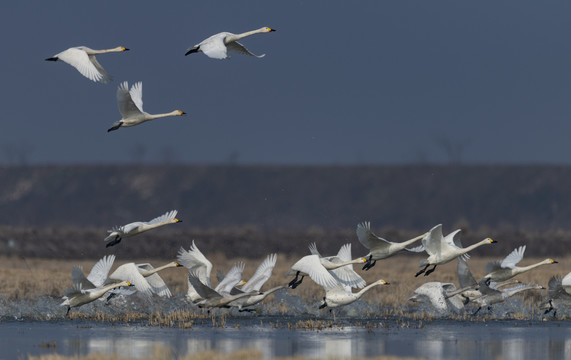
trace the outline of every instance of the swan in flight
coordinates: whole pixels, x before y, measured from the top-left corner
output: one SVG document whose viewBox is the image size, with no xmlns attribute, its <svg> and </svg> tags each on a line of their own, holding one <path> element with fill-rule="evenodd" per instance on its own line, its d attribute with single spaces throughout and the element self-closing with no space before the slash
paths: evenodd
<svg viewBox="0 0 571 360">
<path fill-rule="evenodd" d="M 221 59 L 225 59 L 229 57 L 227 54 L 228 51 L 253 56 L 260 58 L 264 57 L 265 53 L 259 56 L 252 53 L 243 46 L 238 40 L 251 35 L 259 33 L 263 33 L 274 32 L 275 30 L 268 27 L 263 27 L 259 29 L 246 32 L 239 34 L 235 34 L 227 32 L 223 32 L 213 35 L 187 50 L 184 56 L 186 56 L 192 53 L 202 52 L 210 58 Z"/>
<path fill-rule="evenodd" d="M 189 274 L 192 273 L 204 284 L 209 287 L 211 287 L 210 276 L 213 265 L 202 253 L 195 244 L 194 239 L 190 248 L 188 251 L 181 247 L 178 252 L 177 261 L 182 265 L 188 269 Z M 198 294 L 189 279 L 188 281 L 188 290 L 186 296 L 191 302 L 195 302 L 203 298 Z"/>
<path fill-rule="evenodd" d="M 142 89 L 142 82 L 135 83 L 130 90 L 127 80 L 126 82 L 121 83 L 117 91 L 117 101 L 119 110 L 122 116 L 122 119 L 114 123 L 108 130 L 108 132 L 116 130 L 122 127 L 128 127 L 137 125 L 154 119 L 172 116 L 179 116 L 187 114 L 179 109 L 168 113 L 156 114 L 150 114 L 144 111 L 143 112 Z"/>
<path fill-rule="evenodd" d="M 309 276 L 312 280 L 322 287 L 326 286 L 335 287 L 338 281 L 344 282 L 344 280 L 338 277 L 332 272 L 328 271 L 340 268 L 347 265 L 351 265 L 357 263 L 363 263 L 367 260 L 363 258 L 338 262 L 334 261 L 330 261 L 318 255 L 312 254 L 303 257 L 292 266 L 290 271 L 285 274 L 288 276 L 296 275 L 288 284 L 290 288 L 294 289 L 301 284 L 305 276 Z"/>
<path fill-rule="evenodd" d="M 62 299 L 65 300 L 59 305 L 68 307 L 67 309 L 66 316 L 68 315 L 72 307 L 78 307 L 96 300 L 104 295 L 109 291 L 119 287 L 126 287 L 131 286 L 131 283 L 127 281 L 123 281 L 114 283 L 93 288 L 89 289 L 83 289 L 81 283 L 74 283 L 73 287 L 67 290 Z"/>
<path fill-rule="evenodd" d="M 81 284 L 81 289 L 85 290 L 103 286 L 108 278 L 109 271 L 111 270 L 113 263 L 115 259 L 115 255 L 107 255 L 98 261 L 92 268 L 88 276 L 87 277 L 84 275 L 82 267 L 78 265 L 73 267 L 71 272 L 72 276 L 72 284 Z"/>
<path fill-rule="evenodd" d="M 479 289 L 482 294 L 482 296 L 472 301 L 479 305 L 478 309 L 472 314 L 475 315 L 480 311 L 483 306 L 487 306 L 488 310 L 491 310 L 491 305 L 498 303 L 504 302 L 510 297 L 520 292 L 533 289 L 545 289 L 543 286 L 534 284 L 522 284 L 518 285 L 505 289 L 499 289 L 496 287 L 496 283 L 492 283 L 488 286 L 485 280 L 479 282 Z"/>
<path fill-rule="evenodd" d="M 364 258 L 359 258 L 352 261 L 351 248 L 351 244 L 349 243 L 342 246 L 336 256 L 323 257 L 317 249 L 315 243 L 311 243 L 309 246 L 310 254 L 319 256 L 322 265 L 331 272 L 331 273 L 341 284 L 356 288 L 363 288 L 366 284 L 365 280 L 353 270 L 352 263 L 362 263 L 367 260 Z M 347 264 L 340 267 L 334 268 L 337 264 Z"/>
<path fill-rule="evenodd" d="M 157 273 L 159 271 L 169 268 L 182 266 L 177 262 L 172 262 L 160 267 L 154 268 L 149 264 L 142 264 L 128 263 L 120 265 L 114 272 L 110 274 L 106 282 L 107 284 L 124 281 L 129 281 L 135 288 L 138 291 L 145 296 L 151 296 L 153 292 L 162 297 L 170 297 L 171 293 L 167 286 Z M 135 291 L 129 290 L 119 290 L 111 292 L 114 294 L 121 294 L 128 295 L 133 293 Z"/>
<path fill-rule="evenodd" d="M 456 230 L 444 237 L 442 233 L 442 225 L 440 224 L 432 228 L 426 236 L 422 240 L 422 248 L 428 253 L 429 257 L 420 261 L 419 267 L 425 266 L 423 269 L 416 273 L 415 278 L 424 272 L 426 277 L 435 270 L 438 264 L 439 265 L 445 264 L 460 256 L 468 257 L 467 253 L 472 250 L 480 246 L 498 242 L 490 238 L 487 238 L 479 242 L 465 248 L 463 248 L 460 242 L 460 229 Z M 427 272 L 427 268 L 431 265 L 435 266 Z"/>
<path fill-rule="evenodd" d="M 446 316 L 451 314 L 451 312 L 458 313 L 464 309 L 464 304 L 458 295 L 464 291 L 464 289 L 457 290 L 453 283 L 432 282 L 428 282 L 415 289 L 412 295 L 407 301 L 416 305 L 420 305 L 427 308 L 440 316 Z"/>
<path fill-rule="evenodd" d="M 241 298 L 261 294 L 257 291 L 251 292 L 245 292 L 233 295 L 230 294 L 223 291 L 218 291 L 212 288 L 201 281 L 199 275 L 192 271 L 189 271 L 188 280 L 200 297 L 201 299 L 194 303 L 201 308 L 206 308 L 209 312 L 212 308 L 219 307 L 225 307 L 232 306 L 232 302 Z M 236 286 L 239 282 L 239 280 L 235 282 L 231 281 L 226 284 L 232 287 Z M 231 277 L 229 273 L 224 279 Z"/>
<path fill-rule="evenodd" d="M 177 262 L 174 261 L 159 267 L 155 268 L 149 263 L 137 264 L 136 265 L 139 272 L 147 281 L 151 288 L 152 292 L 162 297 L 170 298 L 172 294 L 168 287 L 162 278 L 158 274 L 158 272 L 165 269 L 179 267 L 183 267 Z"/>
<path fill-rule="evenodd" d="M 108 247 L 116 245 L 124 238 L 133 236 L 164 225 L 181 222 L 182 221 L 176 218 L 177 210 L 172 210 L 162 215 L 147 222 L 138 221 L 121 226 L 117 226 L 108 231 L 109 235 L 103 241 L 109 241 L 105 246 Z"/>
<path fill-rule="evenodd" d="M 267 256 L 265 260 L 259 265 L 254 274 L 240 289 L 236 288 L 232 289 L 231 294 L 236 295 L 242 293 L 254 293 L 254 295 L 243 297 L 235 300 L 230 304 L 238 308 L 239 312 L 246 311 L 252 311 L 249 309 L 243 309 L 252 306 L 262 301 L 269 295 L 286 287 L 283 285 L 272 288 L 260 293 L 261 288 L 270 278 L 276 263 L 277 258 L 277 254 L 272 254 Z M 255 292 L 260 292 L 258 295 L 255 294 Z"/>
<path fill-rule="evenodd" d="M 367 261 L 362 270 L 368 270 L 374 266 L 377 260 L 385 259 L 395 254 L 400 251 L 405 250 L 412 252 L 420 252 L 424 249 L 417 247 L 410 249 L 405 247 L 423 238 L 427 233 L 421 235 L 406 241 L 398 243 L 388 241 L 376 235 L 371 231 L 370 222 L 362 222 L 357 225 L 356 233 L 358 237 L 359 242 L 370 251 L 365 257 Z"/>
<path fill-rule="evenodd" d="M 345 285 L 340 282 L 337 282 L 336 286 L 323 286 L 326 293 L 321 304 L 318 309 L 321 309 L 327 307 L 334 308 L 342 306 L 347 305 L 356 301 L 364 294 L 369 290 L 376 286 L 385 285 L 389 285 L 390 283 L 384 280 L 380 279 L 366 286 L 356 293 L 353 293 L 350 286 Z"/>
<path fill-rule="evenodd" d="M 84 46 L 77 47 L 72 47 L 44 60 L 49 61 L 62 61 L 74 67 L 84 76 L 93 81 L 107 83 L 112 79 L 110 77 L 96 59 L 95 55 L 113 52 L 121 52 L 130 50 L 121 46 L 115 48 L 102 50 L 94 50 Z"/>
<path fill-rule="evenodd" d="M 488 285 L 491 281 L 498 282 L 510 279 L 517 275 L 531 270 L 539 266 L 558 263 L 558 262 L 552 259 L 546 259 L 538 263 L 523 267 L 516 266 L 523 258 L 526 247 L 525 245 L 515 249 L 501 261 L 493 261 L 488 263 L 485 269 L 488 274 L 483 277 Z"/>
</svg>

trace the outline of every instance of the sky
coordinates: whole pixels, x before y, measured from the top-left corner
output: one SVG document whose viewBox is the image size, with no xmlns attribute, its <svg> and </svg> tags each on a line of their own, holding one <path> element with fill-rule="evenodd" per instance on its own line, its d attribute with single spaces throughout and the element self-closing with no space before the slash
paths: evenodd
<svg viewBox="0 0 571 360">
<path fill-rule="evenodd" d="M 365 1 L 147 1 L 100 1 L 96 2 L 24 0 L 0 3 L 1 68 L 0 95 L 2 110 L 0 140 L 0 164 L 50 164 L 169 163 L 202 164 L 358 164 L 460 163 L 571 164 L 571 41 L 571 3 L 564 1 Z M 187 116 L 166 118 L 108 133 L 107 129 L 120 118 L 116 101 L 116 90 L 121 81 L 143 81 L 144 110 L 152 114 L 183 109 Z M 253 53 L 267 55 L 262 59 L 236 54 L 227 60 L 210 59 L 203 54 L 184 55 L 187 48 L 220 31 L 239 33 L 265 26 L 278 31 L 251 36 L 240 41 Z M 110 84 L 93 83 L 66 63 L 43 61 L 68 48 L 81 45 L 97 49 L 126 46 L 129 52 L 98 55 L 98 60 L 114 79 Z"/>
</svg>

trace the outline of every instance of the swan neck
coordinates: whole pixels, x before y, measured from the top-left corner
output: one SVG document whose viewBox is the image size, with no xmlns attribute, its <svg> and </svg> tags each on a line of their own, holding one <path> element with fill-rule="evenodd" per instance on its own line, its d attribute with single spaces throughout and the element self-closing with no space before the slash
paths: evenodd
<svg viewBox="0 0 571 360">
<path fill-rule="evenodd" d="M 370 284 L 366 286 L 362 289 L 356 293 L 354 295 L 358 298 L 359 298 L 366 292 L 372 288 L 376 286 L 382 285 L 380 283 L 376 282 L 371 284 Z"/>
<path fill-rule="evenodd" d="M 405 241 L 400 244 L 403 244 L 405 246 L 407 246 L 417 241 L 422 239 L 425 235 L 425 234 L 418 236 L 409 240 Z"/>
<path fill-rule="evenodd" d="M 486 239 L 471 245 L 467 247 L 462 249 L 464 254 L 480 246 L 484 245 L 488 243 L 490 243 L 488 239 Z"/>
<path fill-rule="evenodd" d="M 254 34 L 262 32 L 264 30 L 263 28 L 261 29 L 253 30 L 238 34 L 233 34 L 226 36 L 225 40 L 223 41 L 227 44 L 241 39 L 245 37 L 250 36 Z"/>
</svg>

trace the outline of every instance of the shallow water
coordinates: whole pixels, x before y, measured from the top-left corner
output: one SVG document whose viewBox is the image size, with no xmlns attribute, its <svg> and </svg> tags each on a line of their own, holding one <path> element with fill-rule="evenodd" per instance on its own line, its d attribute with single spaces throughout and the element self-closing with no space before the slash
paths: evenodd
<svg viewBox="0 0 571 360">
<path fill-rule="evenodd" d="M 343 326 L 319 331 L 313 330 L 288 330 L 284 324 L 293 319 L 274 317 L 253 317 L 246 318 L 229 318 L 225 328 L 214 328 L 206 321 L 189 329 L 168 328 L 129 324 L 115 325 L 78 321 L 37 322 L 29 321 L 5 321 L 0 324 L 0 346 L 2 359 L 18 359 L 30 354 L 34 355 L 54 353 L 65 355 L 84 355 L 96 352 L 108 354 L 113 353 L 132 358 L 146 358 L 159 346 L 169 348 L 176 357 L 208 350 L 230 352 L 240 349 L 259 349 L 266 359 L 284 356 L 304 356 L 314 358 L 333 356 L 340 358 L 355 356 L 370 357 L 382 355 L 417 357 L 432 359 L 477 359 L 492 358 L 515 359 L 571 359 L 571 322 L 552 321 L 548 322 L 511 320 L 507 321 L 476 322 L 441 320 L 421 323 L 413 321 L 405 323 L 394 320 L 366 319 L 372 327 L 364 327 L 362 322 L 343 322 Z"/>
</svg>

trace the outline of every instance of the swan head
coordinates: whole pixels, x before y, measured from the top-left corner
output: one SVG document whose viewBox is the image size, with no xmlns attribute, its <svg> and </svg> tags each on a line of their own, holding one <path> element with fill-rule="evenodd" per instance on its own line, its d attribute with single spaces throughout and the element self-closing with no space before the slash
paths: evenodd
<svg viewBox="0 0 571 360">
<path fill-rule="evenodd" d="M 174 262 L 175 267 L 183 267 L 183 265 L 178 262 Z"/>
<path fill-rule="evenodd" d="M 174 223 L 178 223 L 183 221 L 177 218 L 175 218 L 171 221 Z"/>
<path fill-rule="evenodd" d="M 120 47 L 121 51 L 128 51 L 131 50 L 125 47 L 122 46 Z"/>
<path fill-rule="evenodd" d="M 263 31 L 266 32 L 274 32 L 277 30 L 267 27 L 265 27 L 261 29 L 265 30 Z"/>
<path fill-rule="evenodd" d="M 381 279 L 377 281 L 374 283 L 377 285 L 390 285 L 390 283 L 384 280 Z"/>
<path fill-rule="evenodd" d="M 492 239 L 492 238 L 488 238 L 483 241 L 485 241 L 491 243 L 497 243 L 498 241 Z"/>
<path fill-rule="evenodd" d="M 555 264 L 559 262 L 553 259 L 550 258 L 543 261 L 547 264 Z"/>
<path fill-rule="evenodd" d="M 186 113 L 180 110 L 175 110 L 173 113 L 177 116 L 179 116 L 186 115 Z"/>
</svg>

